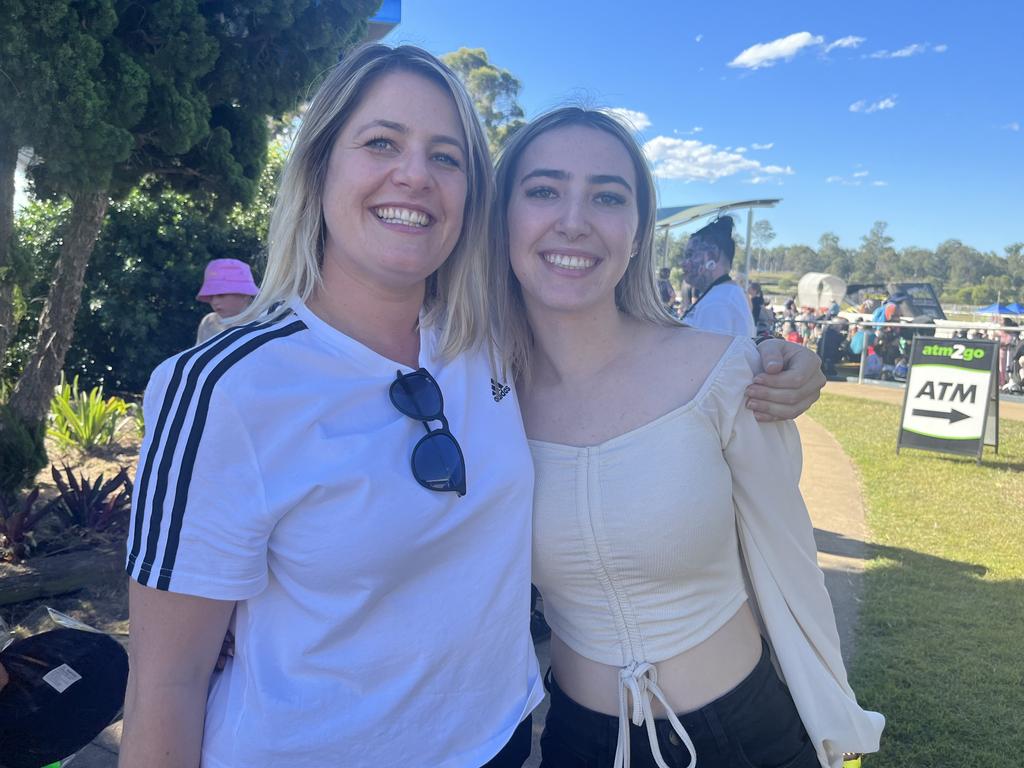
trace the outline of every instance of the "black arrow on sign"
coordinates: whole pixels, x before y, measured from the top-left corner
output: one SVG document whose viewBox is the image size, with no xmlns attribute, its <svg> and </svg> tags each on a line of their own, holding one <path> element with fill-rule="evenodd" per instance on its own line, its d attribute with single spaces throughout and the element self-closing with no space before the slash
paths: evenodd
<svg viewBox="0 0 1024 768">
<path fill-rule="evenodd" d="M 953 409 L 949 412 L 935 411 L 920 409 L 913 409 L 912 414 L 916 416 L 922 416 L 927 417 L 948 419 L 950 424 L 969 418 L 969 415 Z"/>
</svg>

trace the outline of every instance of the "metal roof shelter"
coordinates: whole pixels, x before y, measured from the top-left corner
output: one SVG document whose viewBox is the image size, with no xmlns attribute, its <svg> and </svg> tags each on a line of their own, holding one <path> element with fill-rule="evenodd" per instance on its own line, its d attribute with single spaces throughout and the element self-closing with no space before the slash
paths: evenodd
<svg viewBox="0 0 1024 768">
<path fill-rule="evenodd" d="M 662 258 L 662 263 L 667 265 L 668 231 L 673 228 L 712 214 L 720 215 L 733 210 L 748 209 L 745 257 L 746 264 L 744 274 L 749 276 L 750 266 L 750 244 L 753 218 L 752 208 L 771 208 L 781 202 L 781 198 L 766 198 L 705 203 L 693 205 L 659 208 L 656 211 L 655 235 L 662 231 L 666 234 Z"/>
<path fill-rule="evenodd" d="M 383 0 L 375 15 L 367 19 L 367 32 L 363 42 L 375 42 L 380 40 L 401 23 L 401 0 Z"/>
</svg>

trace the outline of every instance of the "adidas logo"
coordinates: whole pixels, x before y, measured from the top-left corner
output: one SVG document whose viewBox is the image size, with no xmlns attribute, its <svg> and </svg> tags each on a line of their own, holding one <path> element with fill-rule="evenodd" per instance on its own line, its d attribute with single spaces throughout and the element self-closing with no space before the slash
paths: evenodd
<svg viewBox="0 0 1024 768">
<path fill-rule="evenodd" d="M 510 391 L 510 387 L 497 381 L 493 378 L 491 378 L 491 391 L 495 402 L 500 402 Z"/>
</svg>

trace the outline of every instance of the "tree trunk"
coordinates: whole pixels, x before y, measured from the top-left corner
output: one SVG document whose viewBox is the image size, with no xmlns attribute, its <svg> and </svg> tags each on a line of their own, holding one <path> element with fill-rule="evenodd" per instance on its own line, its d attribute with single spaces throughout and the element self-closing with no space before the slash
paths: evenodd
<svg viewBox="0 0 1024 768">
<path fill-rule="evenodd" d="M 12 251 L 14 182 L 19 150 L 18 145 L 6 136 L 0 140 L 0 366 L 4 362 L 7 346 L 13 334 L 13 275 L 9 272 L 13 262 Z"/>
<path fill-rule="evenodd" d="M 38 424 L 46 418 L 54 388 L 59 382 L 65 356 L 70 346 L 75 321 L 80 304 L 86 268 L 100 231 L 109 201 L 105 190 L 73 194 L 71 217 L 65 232 L 52 284 L 39 321 L 39 329 L 34 349 L 10 398 L 10 407 L 27 424 Z"/>
<path fill-rule="evenodd" d="M 37 557 L 23 563 L 2 566 L 4 575 L 0 582 L 0 606 L 24 601 L 56 596 L 113 580 L 123 575 L 124 555 L 122 548 L 105 547 L 50 557 Z"/>
</svg>

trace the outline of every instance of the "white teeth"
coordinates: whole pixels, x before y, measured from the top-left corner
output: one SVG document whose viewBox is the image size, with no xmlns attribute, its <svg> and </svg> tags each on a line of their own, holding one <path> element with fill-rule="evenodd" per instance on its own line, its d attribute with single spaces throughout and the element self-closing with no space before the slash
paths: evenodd
<svg viewBox="0 0 1024 768">
<path fill-rule="evenodd" d="M 596 259 L 575 255 L 571 255 L 559 253 L 545 253 L 541 256 L 545 261 L 560 268 L 582 270 L 591 267 L 596 263 Z"/>
<path fill-rule="evenodd" d="M 425 227 L 429 225 L 430 221 L 430 217 L 426 214 L 422 212 L 405 208 L 393 207 L 381 207 L 374 209 L 374 213 L 378 218 L 386 223 L 397 224 L 403 224 L 408 226 Z"/>
</svg>

